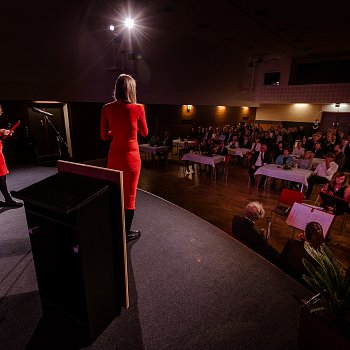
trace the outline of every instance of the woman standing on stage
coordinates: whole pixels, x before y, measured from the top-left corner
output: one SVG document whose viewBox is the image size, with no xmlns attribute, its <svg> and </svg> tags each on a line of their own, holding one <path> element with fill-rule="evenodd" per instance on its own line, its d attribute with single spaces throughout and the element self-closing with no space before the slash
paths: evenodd
<svg viewBox="0 0 350 350">
<path fill-rule="evenodd" d="M 115 101 L 104 105 L 102 110 L 100 135 L 103 141 L 111 140 L 110 149 L 109 148 L 107 168 L 123 171 L 124 202 L 125 216 L 125 224 L 127 239 L 129 241 L 137 238 L 141 235 L 140 231 L 131 231 L 131 226 L 134 214 L 135 206 L 136 193 L 141 167 L 141 162 L 137 138 L 138 130 L 144 138 L 148 135 L 144 106 L 136 103 L 136 82 L 130 75 L 122 74 L 116 80 L 114 93 Z"/>
<path fill-rule="evenodd" d="M 24 205 L 20 202 L 18 202 L 13 199 L 8 191 L 6 181 L 6 176 L 9 172 L 7 168 L 4 156 L 2 151 L 3 147 L 2 139 L 5 137 L 9 137 L 12 136 L 13 131 L 10 130 L 5 128 L 0 128 L 0 192 L 3 194 L 5 201 L 2 205 L 1 203 L 0 206 L 13 207 L 20 207 Z M 1 105 L 0 106 L 0 120 L 4 112 L 1 106 Z"/>
</svg>

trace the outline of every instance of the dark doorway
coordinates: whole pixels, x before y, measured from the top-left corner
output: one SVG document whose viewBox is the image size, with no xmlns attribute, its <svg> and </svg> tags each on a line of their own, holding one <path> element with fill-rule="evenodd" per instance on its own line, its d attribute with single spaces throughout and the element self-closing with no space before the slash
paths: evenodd
<svg viewBox="0 0 350 350">
<path fill-rule="evenodd" d="M 347 136 L 350 131 L 350 112 L 346 113 L 332 112 L 323 112 L 322 114 L 322 118 L 320 128 L 320 130 L 326 130 L 329 128 L 335 128 L 340 131 L 343 131 Z"/>
</svg>

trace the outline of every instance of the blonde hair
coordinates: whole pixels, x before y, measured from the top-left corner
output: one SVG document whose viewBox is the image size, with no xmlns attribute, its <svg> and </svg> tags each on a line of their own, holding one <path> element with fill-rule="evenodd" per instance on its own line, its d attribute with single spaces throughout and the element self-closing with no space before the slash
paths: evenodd
<svg viewBox="0 0 350 350">
<path fill-rule="evenodd" d="M 256 220 L 263 218 L 265 215 L 265 211 L 261 203 L 256 201 L 255 202 L 251 202 L 246 206 L 245 211 L 245 216 L 249 219 L 253 221 Z"/>
<path fill-rule="evenodd" d="M 115 85 L 114 94 L 115 99 L 118 100 L 130 103 L 136 103 L 136 82 L 130 75 L 124 74 L 120 74 L 116 81 Z"/>
<path fill-rule="evenodd" d="M 304 155 L 304 159 L 307 154 L 310 155 L 310 159 L 313 159 L 313 155 L 314 156 L 312 151 L 309 151 L 309 150 L 305 152 Z"/>
</svg>

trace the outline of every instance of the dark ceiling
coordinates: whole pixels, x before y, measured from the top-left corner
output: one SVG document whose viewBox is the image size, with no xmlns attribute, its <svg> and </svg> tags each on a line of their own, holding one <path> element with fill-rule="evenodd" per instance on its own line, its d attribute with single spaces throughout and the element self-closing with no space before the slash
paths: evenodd
<svg viewBox="0 0 350 350">
<path fill-rule="evenodd" d="M 0 11 L 1 54 L 0 59 L 0 98 L 25 99 L 47 99 L 81 101 L 105 101 L 110 98 L 115 78 L 120 71 L 109 69 L 113 64 L 112 48 L 113 34 L 107 29 L 110 23 L 123 25 L 121 20 L 129 14 L 136 19 L 136 29 L 129 34 L 124 28 L 115 40 L 117 53 L 123 50 L 135 53 L 137 69 L 131 72 L 138 77 L 140 98 L 147 103 L 229 104 L 240 96 L 239 86 L 250 74 L 248 66 L 258 60 L 262 61 L 282 60 L 294 57 L 304 58 L 312 61 L 350 57 L 350 23 L 349 19 L 350 1 L 336 1 L 326 3 L 312 0 L 278 1 L 206 0 L 202 1 L 186 0 L 140 0 L 118 1 L 96 0 L 61 0 L 54 3 L 42 0 L 33 0 L 19 4 L 15 1 L 2 1 Z"/>
</svg>

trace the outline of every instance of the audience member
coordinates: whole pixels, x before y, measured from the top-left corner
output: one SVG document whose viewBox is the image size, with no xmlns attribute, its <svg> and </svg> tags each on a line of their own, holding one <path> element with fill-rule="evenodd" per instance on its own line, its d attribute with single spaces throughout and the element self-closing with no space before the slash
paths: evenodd
<svg viewBox="0 0 350 350">
<path fill-rule="evenodd" d="M 159 146 L 161 143 L 160 139 L 158 135 L 158 132 L 154 132 L 154 133 L 151 137 L 149 141 L 149 145 L 152 146 Z"/>
<path fill-rule="evenodd" d="M 302 157 L 299 161 L 299 168 L 309 170 L 311 170 L 313 165 L 313 153 L 310 151 L 306 151 L 304 154 L 303 159 Z"/>
<path fill-rule="evenodd" d="M 305 151 L 306 150 L 302 147 L 302 143 L 303 142 L 299 141 L 297 142 L 297 146 L 293 148 L 292 155 L 298 158 L 302 157 L 304 155 Z"/>
<path fill-rule="evenodd" d="M 278 156 L 275 163 L 278 165 L 286 165 L 291 167 L 292 166 L 294 161 L 293 157 L 289 154 L 289 148 L 285 147 L 282 154 Z"/>
<path fill-rule="evenodd" d="M 227 156 L 228 152 L 227 148 L 225 147 L 225 143 L 222 141 L 216 151 L 217 156 L 218 155 Z"/>
<path fill-rule="evenodd" d="M 341 148 L 339 144 L 336 144 L 334 147 L 334 160 L 338 165 L 338 169 L 342 171 L 345 164 L 345 155 Z"/>
<path fill-rule="evenodd" d="M 323 152 L 322 147 L 321 149 L 321 144 L 320 142 L 316 142 L 314 145 L 314 146 L 312 150 L 313 153 L 315 158 L 322 158 L 324 153 Z"/>
<path fill-rule="evenodd" d="M 325 185 L 321 191 L 339 198 L 344 199 L 350 203 L 350 195 L 349 176 L 345 172 L 342 171 L 335 173 L 333 177 L 331 182 Z M 344 214 L 345 205 L 340 207 L 334 206 L 336 207 L 330 207 L 324 204 L 326 210 L 335 214 L 336 215 L 340 215 Z M 349 211 L 349 205 L 347 205 L 347 211 Z"/>
<path fill-rule="evenodd" d="M 313 175 L 308 178 L 308 185 L 307 190 L 305 196 L 307 200 L 309 199 L 313 189 L 314 184 L 325 184 L 329 182 L 338 169 L 338 164 L 334 162 L 334 156 L 332 153 L 328 153 L 325 158 L 325 162 L 323 162 L 319 163 L 314 172 Z"/>
<path fill-rule="evenodd" d="M 324 242 L 323 230 L 321 225 L 317 222 L 309 222 L 306 226 L 304 235 L 305 241 L 301 240 L 288 240 L 286 244 L 283 249 L 280 259 L 280 267 L 287 273 L 292 277 L 300 282 L 301 284 L 306 285 L 302 277 L 306 272 L 303 262 L 303 258 L 312 263 L 314 262 L 313 258 L 309 255 L 305 249 L 305 245 L 311 245 L 313 248 L 318 250 Z"/>
<path fill-rule="evenodd" d="M 245 216 L 234 215 L 232 222 L 232 235 L 248 247 L 272 262 L 277 262 L 278 254 L 274 248 L 268 244 L 264 237 L 255 225 L 255 221 L 260 219 L 265 216 L 265 212 L 263 207 L 261 203 L 257 202 L 250 202 L 245 209 Z"/>
<path fill-rule="evenodd" d="M 250 183 L 254 186 L 255 182 L 254 174 L 258 168 L 262 166 L 267 164 L 272 163 L 272 157 L 269 151 L 267 151 L 267 147 L 266 144 L 262 144 L 259 152 L 254 152 L 250 160 L 250 163 L 248 171 L 250 179 Z M 266 176 L 262 175 L 259 183 L 259 187 L 261 190 L 264 186 L 266 180 Z"/>
<path fill-rule="evenodd" d="M 192 149 L 189 145 L 187 141 L 185 141 L 184 144 L 183 149 L 182 147 L 179 151 L 179 155 L 181 159 L 183 155 L 189 153 Z M 190 173 L 190 171 L 189 167 L 190 161 L 186 160 L 185 162 L 186 172 L 189 173 Z M 191 161 L 191 166 L 193 174 L 195 172 L 194 163 L 195 162 Z"/>
</svg>

